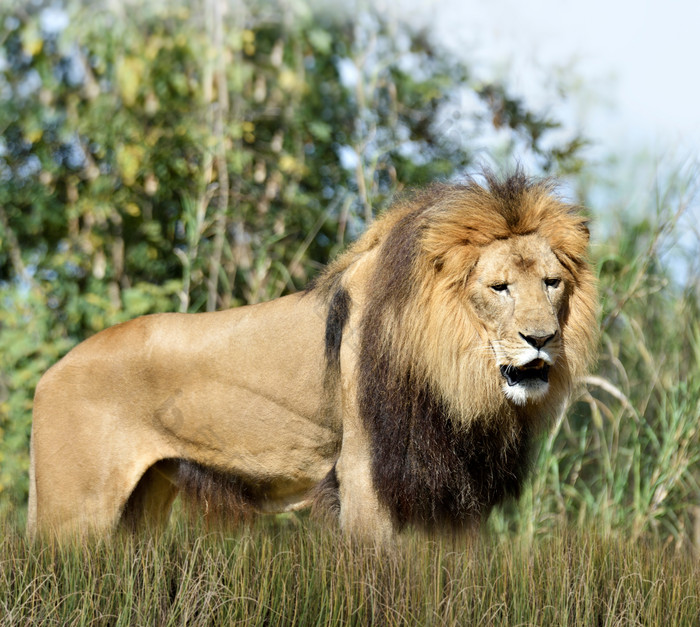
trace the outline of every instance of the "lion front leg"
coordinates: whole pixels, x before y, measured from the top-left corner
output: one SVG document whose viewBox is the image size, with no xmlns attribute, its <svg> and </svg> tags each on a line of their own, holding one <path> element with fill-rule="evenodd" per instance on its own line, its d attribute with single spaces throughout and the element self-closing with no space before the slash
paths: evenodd
<svg viewBox="0 0 700 627">
<path fill-rule="evenodd" d="M 371 450 L 365 434 L 358 430 L 345 429 L 341 453 L 336 466 L 336 470 L 339 487 L 340 507 L 340 526 L 344 533 L 363 542 L 369 542 L 384 546 L 393 541 L 396 531 L 389 511 L 379 500 L 373 484 L 371 472 Z"/>
<path fill-rule="evenodd" d="M 390 511 L 379 499 L 372 474 L 372 443 L 361 416 L 358 405 L 358 354 L 357 335 L 362 312 L 361 303 L 351 300 L 352 304 L 349 308 L 349 319 L 342 323 L 342 342 L 338 357 L 336 387 L 337 395 L 335 399 L 340 409 L 340 426 L 342 430 L 341 451 L 335 466 L 340 506 L 339 520 L 342 531 L 347 535 L 360 541 L 386 545 L 393 541 L 397 532 Z"/>
</svg>

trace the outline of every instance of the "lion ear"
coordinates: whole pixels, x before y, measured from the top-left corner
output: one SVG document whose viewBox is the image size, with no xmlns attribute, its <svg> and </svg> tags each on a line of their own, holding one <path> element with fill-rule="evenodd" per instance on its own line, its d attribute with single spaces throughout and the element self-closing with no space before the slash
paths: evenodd
<svg viewBox="0 0 700 627">
<path fill-rule="evenodd" d="M 587 245 L 590 240 L 590 232 L 589 225 L 590 221 L 587 219 L 583 219 L 579 224 L 579 229 L 585 239 Z"/>
<path fill-rule="evenodd" d="M 436 273 L 438 273 L 442 271 L 444 266 L 444 259 L 441 257 L 443 256 L 439 256 L 433 259 L 433 267 Z"/>
</svg>

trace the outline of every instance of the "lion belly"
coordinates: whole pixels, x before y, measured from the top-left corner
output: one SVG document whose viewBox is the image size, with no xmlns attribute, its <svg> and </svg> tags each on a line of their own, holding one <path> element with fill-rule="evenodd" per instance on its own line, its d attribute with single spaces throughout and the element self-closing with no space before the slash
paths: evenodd
<svg viewBox="0 0 700 627">
<path fill-rule="evenodd" d="M 113 527 L 132 490 L 146 470 L 161 460 L 185 459 L 240 478 L 252 487 L 261 510 L 287 509 L 301 502 L 305 493 L 331 470 L 337 451 L 341 432 L 334 418 L 322 410 L 324 319 L 312 297 L 291 296 L 260 305 L 211 314 L 165 314 L 145 317 L 110 328 L 79 345 L 41 379 L 35 398 L 33 433 L 32 517 L 37 527 L 49 525 L 68 529 L 78 524 L 93 527 Z"/>
</svg>

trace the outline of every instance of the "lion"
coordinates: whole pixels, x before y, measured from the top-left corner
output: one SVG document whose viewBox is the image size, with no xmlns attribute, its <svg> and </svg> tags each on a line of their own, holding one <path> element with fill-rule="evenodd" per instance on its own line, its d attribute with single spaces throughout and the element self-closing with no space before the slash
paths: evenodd
<svg viewBox="0 0 700 627">
<path fill-rule="evenodd" d="M 107 329 L 82 342 L 45 373 L 36 389 L 33 414 L 28 525 L 29 534 L 109 533 L 124 524 L 163 526 L 179 491 L 207 516 L 219 510 L 232 522 L 259 513 L 293 511 L 314 506 L 333 514 L 346 534 L 384 544 L 408 526 L 427 533 L 475 528 L 499 502 L 518 496 L 529 469 L 533 443 L 562 410 L 576 382 L 590 367 L 596 343 L 597 286 L 587 256 L 589 233 L 583 211 L 559 198 L 552 183 L 529 179 L 520 171 L 501 180 L 489 172 L 460 184 L 438 184 L 404 195 L 304 291 L 260 304 L 212 313 L 147 315 Z"/>
</svg>

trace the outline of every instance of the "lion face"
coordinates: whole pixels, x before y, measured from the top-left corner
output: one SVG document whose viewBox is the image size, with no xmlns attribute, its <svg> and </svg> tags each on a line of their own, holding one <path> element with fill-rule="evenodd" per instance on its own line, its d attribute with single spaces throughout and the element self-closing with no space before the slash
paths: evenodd
<svg viewBox="0 0 700 627">
<path fill-rule="evenodd" d="M 488 347 L 502 381 L 502 389 L 508 399 L 519 405 L 544 397 L 548 393 L 550 369 L 556 368 L 562 350 L 561 322 L 567 299 L 570 277 L 544 238 L 536 233 L 493 242 L 483 248 L 472 275 L 469 299 L 486 332 Z"/>
</svg>

